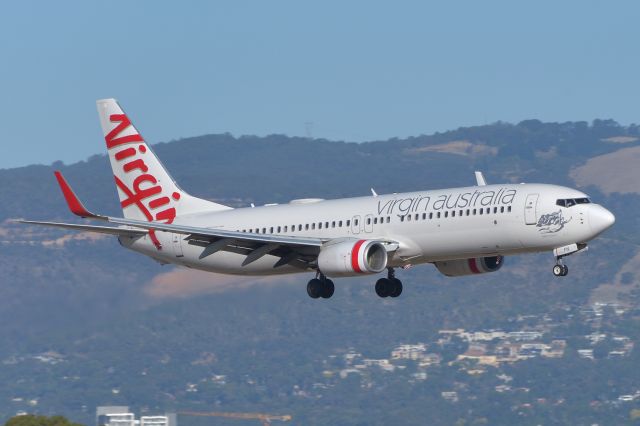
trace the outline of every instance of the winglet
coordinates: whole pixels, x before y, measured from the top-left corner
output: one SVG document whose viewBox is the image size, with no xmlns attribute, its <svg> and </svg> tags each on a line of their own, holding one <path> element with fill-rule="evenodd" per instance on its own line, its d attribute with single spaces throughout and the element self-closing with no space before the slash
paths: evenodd
<svg viewBox="0 0 640 426">
<path fill-rule="evenodd" d="M 55 171 L 54 173 L 68 206 L 72 213 L 78 216 L 85 218 L 99 218 L 101 217 L 87 210 L 82 203 L 78 198 L 72 189 L 63 176 L 60 171 Z"/>
<path fill-rule="evenodd" d="M 475 171 L 475 175 L 477 183 L 477 186 L 486 186 L 487 184 L 482 172 L 480 171 Z"/>
</svg>

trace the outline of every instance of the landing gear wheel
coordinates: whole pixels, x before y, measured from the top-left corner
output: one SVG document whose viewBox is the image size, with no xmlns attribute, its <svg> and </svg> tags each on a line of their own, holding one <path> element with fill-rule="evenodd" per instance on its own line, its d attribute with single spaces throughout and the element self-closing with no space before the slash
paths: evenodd
<svg viewBox="0 0 640 426">
<path fill-rule="evenodd" d="M 568 267 L 564 266 L 566 265 L 556 264 L 553 268 L 553 274 L 558 277 L 561 276 L 565 276 L 568 271 Z"/>
<path fill-rule="evenodd" d="M 322 294 L 323 287 L 322 283 L 319 279 L 315 278 L 311 280 L 310 280 L 307 285 L 307 292 L 310 298 L 316 299 L 319 298 Z"/>
<path fill-rule="evenodd" d="M 390 297 L 395 298 L 401 295 L 403 288 L 402 282 L 397 278 L 393 278 L 389 280 L 392 286 L 391 290 L 389 294 Z"/>
<path fill-rule="evenodd" d="M 323 281 L 323 285 L 321 295 L 322 298 L 326 299 L 331 298 L 334 293 L 335 289 L 335 287 L 333 281 L 327 278 Z"/>
<path fill-rule="evenodd" d="M 393 289 L 392 284 L 390 280 L 386 278 L 381 278 L 376 282 L 375 289 L 376 293 L 379 297 L 384 298 L 389 297 L 392 289 Z"/>
</svg>

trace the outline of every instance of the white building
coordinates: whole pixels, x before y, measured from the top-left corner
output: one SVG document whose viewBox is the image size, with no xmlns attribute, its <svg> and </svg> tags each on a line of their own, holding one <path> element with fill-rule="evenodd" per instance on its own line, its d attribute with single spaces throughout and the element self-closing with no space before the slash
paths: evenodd
<svg viewBox="0 0 640 426">
<path fill-rule="evenodd" d="M 404 344 L 394 348 L 391 354 L 391 359 L 404 359 L 417 360 L 421 358 L 425 353 L 427 349 L 427 345 L 423 343 L 417 344 Z"/>
<path fill-rule="evenodd" d="M 98 407 L 96 411 L 97 426 L 177 426 L 177 419 L 175 413 L 168 413 L 164 415 L 148 416 L 142 416 L 139 420 L 135 418 L 135 414 L 130 412 L 129 407 L 125 406 L 109 406 L 105 407 Z"/>
</svg>

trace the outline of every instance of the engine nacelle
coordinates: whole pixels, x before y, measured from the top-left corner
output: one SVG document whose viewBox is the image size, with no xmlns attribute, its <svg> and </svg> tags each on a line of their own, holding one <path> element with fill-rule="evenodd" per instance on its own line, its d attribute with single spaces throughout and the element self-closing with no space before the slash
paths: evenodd
<svg viewBox="0 0 640 426">
<path fill-rule="evenodd" d="M 355 276 L 361 274 L 372 274 L 384 271 L 387 265 L 388 258 L 386 248 L 381 242 L 373 240 L 349 240 L 338 242 L 321 247 L 318 259 L 319 270 L 324 274 L 331 277 L 342 276 Z"/>
<path fill-rule="evenodd" d="M 497 271 L 501 268 L 504 262 L 503 256 L 492 256 L 488 257 L 484 257 L 456 260 L 435 262 L 435 265 L 439 272 L 449 277 L 478 274 Z"/>
</svg>

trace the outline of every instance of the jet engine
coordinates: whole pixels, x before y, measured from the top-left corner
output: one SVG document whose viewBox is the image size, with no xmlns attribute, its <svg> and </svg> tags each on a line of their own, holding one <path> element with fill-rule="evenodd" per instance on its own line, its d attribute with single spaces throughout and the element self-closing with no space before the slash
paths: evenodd
<svg viewBox="0 0 640 426">
<path fill-rule="evenodd" d="M 434 263 L 439 272 L 449 277 L 470 275 L 497 271 L 501 268 L 504 262 L 503 256 L 492 256 L 488 257 L 483 257 L 446 261 L 440 261 Z"/>
<path fill-rule="evenodd" d="M 318 258 L 318 262 L 319 270 L 324 274 L 331 277 L 342 276 L 355 276 L 361 274 L 372 274 L 384 271 L 387 265 L 388 257 L 385 247 L 381 242 L 373 240 L 358 240 L 350 239 L 333 243 L 329 243 L 321 248 Z"/>
</svg>

